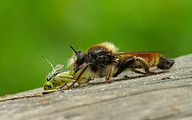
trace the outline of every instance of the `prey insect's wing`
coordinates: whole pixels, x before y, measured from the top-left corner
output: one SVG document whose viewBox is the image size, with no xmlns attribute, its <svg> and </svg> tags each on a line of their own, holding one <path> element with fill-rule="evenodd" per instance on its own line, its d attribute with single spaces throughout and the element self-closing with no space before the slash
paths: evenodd
<svg viewBox="0 0 192 120">
<path fill-rule="evenodd" d="M 60 64 L 56 65 L 56 66 L 52 71 L 51 73 L 53 73 L 63 68 L 65 66 L 63 65 Z"/>
</svg>

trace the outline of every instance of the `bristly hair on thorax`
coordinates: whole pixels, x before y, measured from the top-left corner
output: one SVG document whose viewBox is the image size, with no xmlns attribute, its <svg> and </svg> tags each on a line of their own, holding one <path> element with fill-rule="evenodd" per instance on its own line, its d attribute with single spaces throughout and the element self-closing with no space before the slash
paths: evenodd
<svg viewBox="0 0 192 120">
<path fill-rule="evenodd" d="M 113 53 L 116 53 L 118 50 L 117 46 L 116 48 L 115 45 L 109 42 L 104 42 L 100 44 L 97 44 L 106 48 Z M 95 46 L 97 46 L 96 44 Z"/>
<path fill-rule="evenodd" d="M 105 47 L 105 48 L 113 53 L 116 53 L 118 50 L 117 46 L 116 48 L 115 45 L 109 42 L 103 42 L 103 43 L 92 46 L 91 48 L 95 46 L 96 48 L 96 46 L 100 46 Z M 75 62 L 77 58 L 77 55 L 76 57 L 75 53 L 72 54 L 74 55 L 70 58 L 67 66 L 69 67 L 73 65 Z M 90 48 L 87 50 L 88 51 Z"/>
</svg>

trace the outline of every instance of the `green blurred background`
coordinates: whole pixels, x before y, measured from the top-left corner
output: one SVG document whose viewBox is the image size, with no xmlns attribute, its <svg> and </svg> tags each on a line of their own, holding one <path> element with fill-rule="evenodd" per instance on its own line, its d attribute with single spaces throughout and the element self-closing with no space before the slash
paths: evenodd
<svg viewBox="0 0 192 120">
<path fill-rule="evenodd" d="M 192 43 L 192 0 L 130 0 L 118 1 L 114 0 L 106 1 L 98 1 L 82 0 L 78 1 L 74 0 L 66 0 L 64 1 L 58 0 L 0 0 L 0 40 L 1 45 L 0 49 L 1 53 L 1 57 L 0 61 L 1 65 L 0 74 L 1 72 L 0 96 L 8 94 L 11 94 L 36 88 L 42 87 L 45 81 L 45 77 L 52 69 L 50 65 L 40 57 L 42 53 L 54 66 L 59 63 L 67 65 L 67 62 L 73 52 L 68 45 L 72 45 L 76 49 L 86 50 L 91 46 L 106 41 L 113 42 L 118 48 L 119 46 L 121 52 L 130 51 L 166 51 L 166 56 L 173 58 L 183 55 L 192 53 L 191 47 Z"/>
</svg>

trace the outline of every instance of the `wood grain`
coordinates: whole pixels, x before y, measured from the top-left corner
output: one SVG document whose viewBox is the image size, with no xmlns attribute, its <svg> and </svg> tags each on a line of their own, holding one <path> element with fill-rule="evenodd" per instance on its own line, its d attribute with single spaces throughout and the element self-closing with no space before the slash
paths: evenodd
<svg viewBox="0 0 192 120">
<path fill-rule="evenodd" d="M 66 90 L 63 92 L 59 92 L 59 91 L 47 94 L 42 95 L 37 97 L 23 98 L 11 100 L 8 100 L 0 102 L 0 119 L 7 120 L 17 119 L 20 120 L 32 119 L 37 120 L 61 119 L 62 120 L 104 120 L 127 120 L 125 119 L 134 120 L 172 120 L 179 119 L 192 120 L 192 54 L 190 55 L 183 56 L 176 58 L 176 62 L 172 69 L 169 70 L 169 72 L 155 75 L 146 76 L 134 73 L 130 71 L 124 73 L 120 76 L 112 79 L 113 83 L 111 84 L 105 84 L 105 79 L 96 79 L 87 84 L 82 85 L 78 86 L 71 90 Z M 43 92 L 42 88 L 32 90 L 12 95 L 1 98 L 2 99 L 21 96 L 37 94 Z"/>
</svg>

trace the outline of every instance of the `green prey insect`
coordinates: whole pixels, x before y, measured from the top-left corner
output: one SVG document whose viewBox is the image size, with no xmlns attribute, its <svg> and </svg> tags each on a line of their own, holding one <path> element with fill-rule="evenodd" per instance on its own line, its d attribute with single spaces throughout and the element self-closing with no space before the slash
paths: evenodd
<svg viewBox="0 0 192 120">
<path fill-rule="evenodd" d="M 66 85 L 69 83 L 73 83 L 75 81 L 76 75 L 75 77 L 75 72 L 74 72 L 70 70 L 65 70 L 59 71 L 65 66 L 60 64 L 59 64 L 54 67 L 53 66 L 45 57 L 43 57 L 43 55 L 41 56 L 50 64 L 53 69 L 52 72 L 49 73 L 46 77 L 46 81 L 43 87 L 45 89 L 43 90 L 59 89 L 63 88 L 65 86 L 69 87 Z M 82 84 L 90 81 L 91 80 L 85 77 L 83 77 L 78 81 L 77 82 L 78 84 Z"/>
</svg>

